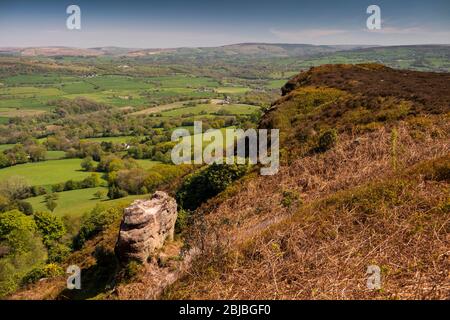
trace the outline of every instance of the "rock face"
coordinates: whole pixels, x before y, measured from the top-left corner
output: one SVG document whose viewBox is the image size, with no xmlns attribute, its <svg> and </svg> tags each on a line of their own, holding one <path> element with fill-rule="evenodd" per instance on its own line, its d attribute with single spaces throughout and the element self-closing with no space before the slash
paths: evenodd
<svg viewBox="0 0 450 320">
<path fill-rule="evenodd" d="M 115 248 L 115 252 L 121 263 L 125 263 L 132 260 L 144 262 L 148 259 L 149 255 L 157 249 L 162 247 L 166 239 L 172 240 L 174 235 L 174 229 L 177 216 L 177 205 L 175 200 L 164 192 L 158 191 L 153 194 L 151 200 L 135 200 L 130 207 L 125 208 L 118 239 Z"/>
</svg>

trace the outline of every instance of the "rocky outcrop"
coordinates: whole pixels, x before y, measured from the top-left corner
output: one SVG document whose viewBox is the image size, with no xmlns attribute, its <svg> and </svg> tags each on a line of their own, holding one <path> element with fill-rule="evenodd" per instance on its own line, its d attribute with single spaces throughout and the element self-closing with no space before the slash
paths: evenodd
<svg viewBox="0 0 450 320">
<path fill-rule="evenodd" d="M 177 205 L 175 200 L 164 192 L 156 191 L 150 200 L 137 200 L 132 203 L 130 207 L 125 208 L 118 239 L 115 248 L 115 252 L 121 263 L 126 263 L 132 260 L 141 262 L 145 262 L 154 251 L 162 247 L 165 241 L 173 239 L 175 223 L 177 218 Z"/>
</svg>

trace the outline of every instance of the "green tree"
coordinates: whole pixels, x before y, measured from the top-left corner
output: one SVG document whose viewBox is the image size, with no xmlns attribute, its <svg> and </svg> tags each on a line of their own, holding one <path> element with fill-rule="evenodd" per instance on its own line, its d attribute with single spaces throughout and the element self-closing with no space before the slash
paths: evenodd
<svg viewBox="0 0 450 320">
<path fill-rule="evenodd" d="M 36 212 L 33 217 L 37 227 L 37 229 L 41 234 L 45 245 L 48 246 L 54 241 L 60 240 L 61 238 L 66 232 L 63 221 L 58 217 L 47 212 Z"/>
<path fill-rule="evenodd" d="M 33 218 L 24 214 L 17 210 L 0 213 L 0 247 L 5 248 L 6 254 L 2 254 L 0 261 L 0 298 L 16 290 L 20 284 L 23 277 L 33 269 L 41 265 L 45 262 L 47 255 L 40 236 L 36 229 L 36 224 Z"/>
<path fill-rule="evenodd" d="M 84 158 L 81 163 L 81 168 L 86 171 L 95 171 L 95 163 L 92 158 L 93 157 L 89 156 L 85 158 Z"/>
<path fill-rule="evenodd" d="M 199 171 L 192 174 L 183 182 L 176 195 L 177 201 L 181 208 L 189 210 L 194 210 L 205 201 L 226 189 L 227 186 L 237 179 L 245 175 L 248 169 L 248 165 L 239 165 L 235 164 L 231 165 L 215 163 Z"/>
<path fill-rule="evenodd" d="M 31 188 L 29 184 L 26 179 L 20 176 L 12 176 L 0 182 L 0 194 L 1 194 L 7 197 L 11 200 L 18 200 L 28 198 L 31 194 Z"/>
<path fill-rule="evenodd" d="M 105 195 L 105 192 L 101 190 L 98 190 L 98 191 L 94 193 L 94 197 L 98 199 L 102 199 Z"/>
<path fill-rule="evenodd" d="M 28 146 L 26 149 L 27 152 L 30 157 L 31 162 L 44 161 L 46 157 L 46 149 L 44 146 L 37 144 L 33 144 L 35 145 Z"/>
<path fill-rule="evenodd" d="M 53 193 L 52 194 L 48 194 L 45 198 L 45 202 L 47 209 L 49 209 L 53 213 L 57 206 L 57 202 L 56 201 L 58 197 L 57 194 Z"/>
</svg>

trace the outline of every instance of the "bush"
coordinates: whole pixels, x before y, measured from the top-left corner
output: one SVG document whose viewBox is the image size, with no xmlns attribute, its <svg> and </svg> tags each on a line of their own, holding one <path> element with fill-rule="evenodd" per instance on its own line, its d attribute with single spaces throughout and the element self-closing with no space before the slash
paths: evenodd
<svg viewBox="0 0 450 320">
<path fill-rule="evenodd" d="M 64 262 L 71 252 L 71 250 L 67 245 L 55 242 L 53 242 L 49 244 L 48 251 L 48 257 L 47 262 L 52 263 L 60 263 Z"/>
<path fill-rule="evenodd" d="M 283 197 L 281 201 L 282 206 L 286 208 L 290 208 L 294 203 L 301 203 L 300 196 L 297 191 L 293 191 L 287 190 L 289 191 L 283 191 Z"/>
<path fill-rule="evenodd" d="M 34 268 L 44 263 L 46 256 L 46 251 L 39 235 L 36 231 L 36 225 L 32 217 L 15 210 L 7 212 L 0 213 L 0 246 L 6 248 L 5 253 L 0 259 L 0 297 L 7 295 L 16 290 L 20 284 L 22 278 Z"/>
<path fill-rule="evenodd" d="M 86 171 L 95 171 L 96 167 L 95 168 L 95 163 L 92 158 L 93 157 L 88 156 L 82 160 L 81 164 L 80 164 L 82 169 Z"/>
<path fill-rule="evenodd" d="M 33 213 L 33 209 L 32 205 L 28 202 L 24 201 L 17 201 L 17 206 L 18 210 L 22 212 L 27 215 L 32 215 Z"/>
<path fill-rule="evenodd" d="M 31 190 L 31 191 L 33 195 L 34 196 L 38 196 L 46 194 L 47 192 L 45 188 L 41 186 L 33 186 Z"/>
<path fill-rule="evenodd" d="M 336 130 L 332 129 L 324 132 L 320 135 L 319 140 L 318 147 L 319 151 L 324 152 L 334 147 L 337 141 L 338 136 Z"/>
<path fill-rule="evenodd" d="M 234 181 L 246 174 L 248 167 L 247 165 L 239 165 L 215 164 L 215 163 L 189 176 L 183 183 L 175 195 L 178 203 L 181 208 L 189 210 L 194 210 L 207 200 L 223 191 L 229 185 Z"/>
<path fill-rule="evenodd" d="M 50 278 L 60 276 L 65 274 L 63 269 L 59 266 L 57 264 L 51 263 L 42 267 L 38 267 L 33 269 L 22 279 L 22 283 L 23 285 L 35 283 L 41 279 L 44 278 Z"/>
<path fill-rule="evenodd" d="M 178 212 L 177 219 L 175 225 L 175 233 L 179 234 L 180 233 L 184 230 L 185 230 L 188 224 L 189 214 L 189 212 L 181 208 Z"/>
<path fill-rule="evenodd" d="M 52 192 L 60 192 L 64 191 L 65 187 L 65 184 L 63 183 L 57 183 L 59 184 L 52 185 L 51 190 L 52 188 Z"/>
<path fill-rule="evenodd" d="M 93 173 L 88 177 L 84 179 L 84 180 L 80 182 L 80 188 L 93 188 L 97 187 L 101 185 L 101 180 L 99 174 L 95 173 Z"/>
<path fill-rule="evenodd" d="M 139 272 L 142 267 L 142 266 L 139 262 L 135 261 L 130 261 L 124 268 L 123 273 L 124 271 L 124 278 L 129 281 L 134 279 L 139 273 Z"/>
<path fill-rule="evenodd" d="M 32 192 L 31 187 L 25 178 L 18 176 L 12 176 L 5 179 L 0 180 L 0 194 L 5 196 L 11 200 L 18 200 L 25 199 L 32 196 Z"/>
<path fill-rule="evenodd" d="M 15 230 L 28 231 L 32 232 L 36 230 L 36 225 L 33 219 L 30 217 L 17 210 L 14 210 L 6 212 L 0 214 L 0 240 L 6 240 L 11 233 L 11 232 Z"/>
<path fill-rule="evenodd" d="M 84 215 L 81 220 L 81 224 L 80 231 L 74 239 L 73 244 L 74 249 L 78 250 L 83 246 L 86 241 L 92 238 L 99 233 L 104 230 L 109 226 L 114 223 L 120 221 L 123 213 L 124 206 L 121 206 L 113 208 L 105 209 L 99 206 L 97 206 L 90 212 Z"/>
<path fill-rule="evenodd" d="M 62 219 L 50 213 L 46 212 L 38 212 L 34 214 L 34 220 L 36 224 L 38 230 L 41 234 L 43 238 L 44 243 L 48 248 L 52 242 L 61 239 L 64 235 L 66 231 Z"/>
<path fill-rule="evenodd" d="M 128 196 L 128 192 L 114 185 L 113 185 L 109 187 L 107 196 L 108 196 L 109 199 L 119 199 Z"/>
</svg>

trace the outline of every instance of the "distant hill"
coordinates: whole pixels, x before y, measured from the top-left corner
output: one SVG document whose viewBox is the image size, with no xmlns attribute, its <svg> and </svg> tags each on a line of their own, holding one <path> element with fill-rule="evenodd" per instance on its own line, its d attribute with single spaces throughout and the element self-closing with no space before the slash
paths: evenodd
<svg viewBox="0 0 450 320">
<path fill-rule="evenodd" d="M 34 47 L 20 48 L 16 47 L 12 48 L 0 48 L 0 54 L 19 55 L 19 56 L 30 57 L 44 56 L 45 57 L 68 56 L 81 56 L 85 57 L 100 56 L 120 56 L 125 55 L 132 51 L 137 50 L 137 49 L 113 47 L 84 48 L 66 47 L 55 47 Z"/>
<path fill-rule="evenodd" d="M 141 50 L 129 53 L 128 56 L 134 56 L 139 55 L 143 56 L 148 55 L 153 55 L 159 53 L 166 53 L 185 56 L 189 55 L 216 56 L 238 56 L 236 55 L 258 58 L 283 57 L 304 57 L 314 55 L 320 53 L 330 53 L 343 50 L 359 49 L 368 47 L 366 46 L 320 46 L 305 44 L 280 44 L 258 43 L 244 43 L 240 44 L 225 45 L 218 47 L 181 48 L 173 49 L 161 49 L 157 50 L 153 49 Z"/>
<path fill-rule="evenodd" d="M 256 57 L 260 58 L 267 57 L 290 57 L 307 56 L 319 53 L 329 53 L 342 50 L 346 50 L 366 48 L 368 46 L 320 46 L 305 44 L 280 44 L 258 43 L 244 43 L 213 47 L 185 48 L 166 48 L 144 49 L 113 47 L 78 48 L 66 47 L 54 47 L 0 48 L 0 53 L 7 54 L 15 54 L 23 56 L 99 56 L 103 55 L 108 56 L 117 56 L 140 57 L 151 55 L 160 54 L 193 55 L 216 55 L 218 54 L 227 56 L 240 55 Z"/>
</svg>

